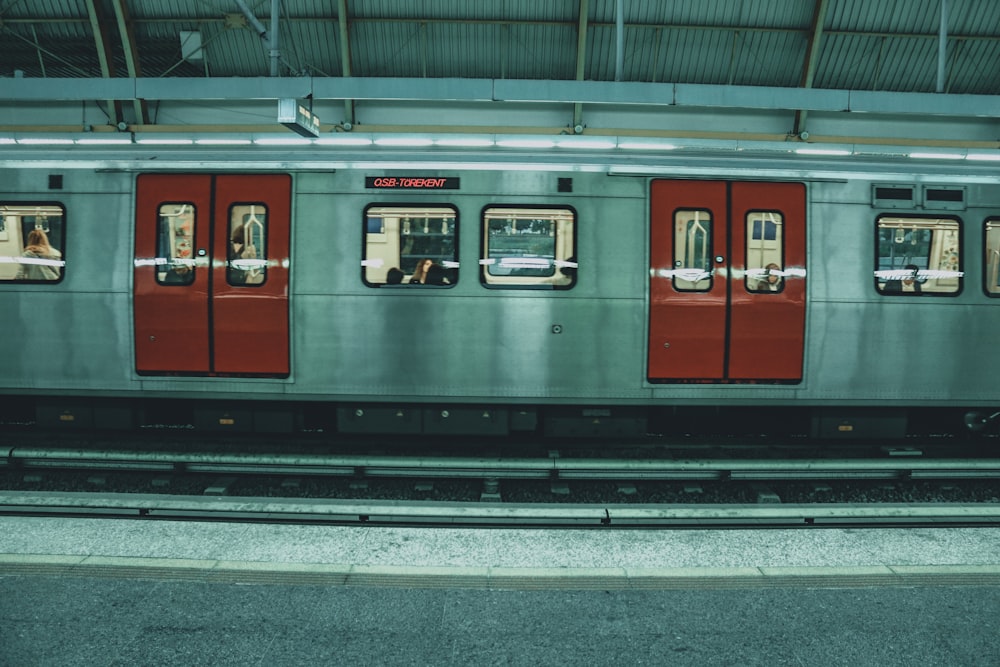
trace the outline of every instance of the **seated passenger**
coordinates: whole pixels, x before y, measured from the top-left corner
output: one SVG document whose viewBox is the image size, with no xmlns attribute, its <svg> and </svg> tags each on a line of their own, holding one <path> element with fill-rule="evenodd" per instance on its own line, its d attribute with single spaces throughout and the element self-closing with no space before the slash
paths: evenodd
<svg viewBox="0 0 1000 667">
<path fill-rule="evenodd" d="M 398 285 L 402 283 L 405 274 L 397 267 L 393 267 L 388 270 L 386 280 L 386 284 L 391 285 Z"/>
<path fill-rule="evenodd" d="M 228 262 L 227 279 L 231 285 L 254 285 L 263 283 L 264 279 L 263 269 L 257 267 L 257 263 L 250 261 L 258 258 L 256 247 L 250 243 L 245 243 L 244 227 L 238 226 L 233 231 L 230 240 L 230 246 L 228 256 Z"/>
<path fill-rule="evenodd" d="M 61 253 L 50 245 L 47 234 L 41 229 L 33 229 L 29 232 L 22 256 L 26 260 L 21 262 L 19 270 L 15 278 L 16 280 L 55 281 L 60 279 L 60 267 Z"/>
<path fill-rule="evenodd" d="M 447 276 L 447 271 L 440 265 L 432 262 L 431 265 L 427 268 L 424 283 L 431 285 L 444 285 L 449 284 Z"/>
<path fill-rule="evenodd" d="M 427 270 L 434 264 L 433 260 L 426 258 L 419 261 L 410 280 L 410 284 L 424 284 L 426 281 Z"/>
</svg>

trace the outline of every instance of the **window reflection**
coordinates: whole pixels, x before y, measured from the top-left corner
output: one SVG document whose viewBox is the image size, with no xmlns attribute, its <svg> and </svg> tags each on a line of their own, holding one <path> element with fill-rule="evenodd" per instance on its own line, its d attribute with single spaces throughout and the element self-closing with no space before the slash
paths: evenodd
<svg viewBox="0 0 1000 667">
<path fill-rule="evenodd" d="M 482 282 L 488 286 L 569 288 L 575 283 L 577 267 L 575 244 L 575 211 L 566 208 L 492 207 L 483 212 L 483 231 Z"/>
</svg>

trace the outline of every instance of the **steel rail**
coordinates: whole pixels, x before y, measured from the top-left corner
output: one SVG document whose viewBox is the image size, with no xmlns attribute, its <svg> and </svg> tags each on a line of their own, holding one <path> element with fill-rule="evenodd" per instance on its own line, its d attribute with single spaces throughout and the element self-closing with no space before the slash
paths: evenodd
<svg viewBox="0 0 1000 667">
<path fill-rule="evenodd" d="M 939 459 L 910 457 L 878 459 L 782 459 L 778 460 L 704 459 L 666 460 L 662 459 L 528 458 L 452 457 L 417 457 L 362 455 L 236 454 L 230 453 L 53 449 L 30 447 L 13 447 L 0 460 L 0 468 L 44 469 L 67 468 L 104 470 L 279 475 L 315 475 L 385 477 L 595 480 L 737 480 L 750 481 L 779 480 L 860 479 L 1000 479 L 1000 459 Z"/>
<path fill-rule="evenodd" d="M 861 504 L 783 504 L 779 505 L 735 504 L 709 505 L 665 504 L 650 505 L 432 502 L 269 498 L 230 498 L 144 494 L 97 494 L 74 492 L 20 492 L 0 491 L 0 514 L 26 516 L 58 516 L 184 520 L 389 525 L 538 526 L 688 528 L 748 527 L 808 527 L 949 525 L 1000 526 L 1000 506 L 993 504 L 972 505 L 931 503 Z"/>
</svg>

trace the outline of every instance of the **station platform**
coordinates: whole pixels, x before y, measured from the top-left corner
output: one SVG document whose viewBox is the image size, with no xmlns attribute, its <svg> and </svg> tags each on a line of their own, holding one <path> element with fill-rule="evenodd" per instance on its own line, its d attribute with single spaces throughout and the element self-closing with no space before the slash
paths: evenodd
<svg viewBox="0 0 1000 667">
<path fill-rule="evenodd" d="M 0 517 L 0 665 L 344 664 L 765 664 L 1000 665 L 1000 643 L 994 625 L 1000 611 L 1000 528 L 604 529 L 426 528 L 78 518 L 50 517 Z"/>
</svg>

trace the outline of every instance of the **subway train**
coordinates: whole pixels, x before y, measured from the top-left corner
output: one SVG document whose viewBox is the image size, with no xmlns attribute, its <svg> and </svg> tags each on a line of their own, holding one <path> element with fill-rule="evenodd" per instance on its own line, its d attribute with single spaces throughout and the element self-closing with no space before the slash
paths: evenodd
<svg viewBox="0 0 1000 667">
<path fill-rule="evenodd" d="M 330 164 L 232 155 L 217 160 L 102 158 L 100 153 L 49 160 L 0 161 L 0 404 L 0 418 L 9 423 L 56 429 L 187 428 L 245 433 L 312 432 L 428 437 L 635 438 L 650 434 L 782 431 L 814 438 L 902 438 L 942 424 L 952 432 L 990 432 L 1000 404 L 1000 355 L 995 347 L 1000 315 L 1000 177 L 989 163 L 747 157 L 735 153 L 721 157 L 543 163 L 423 161 Z"/>
</svg>

